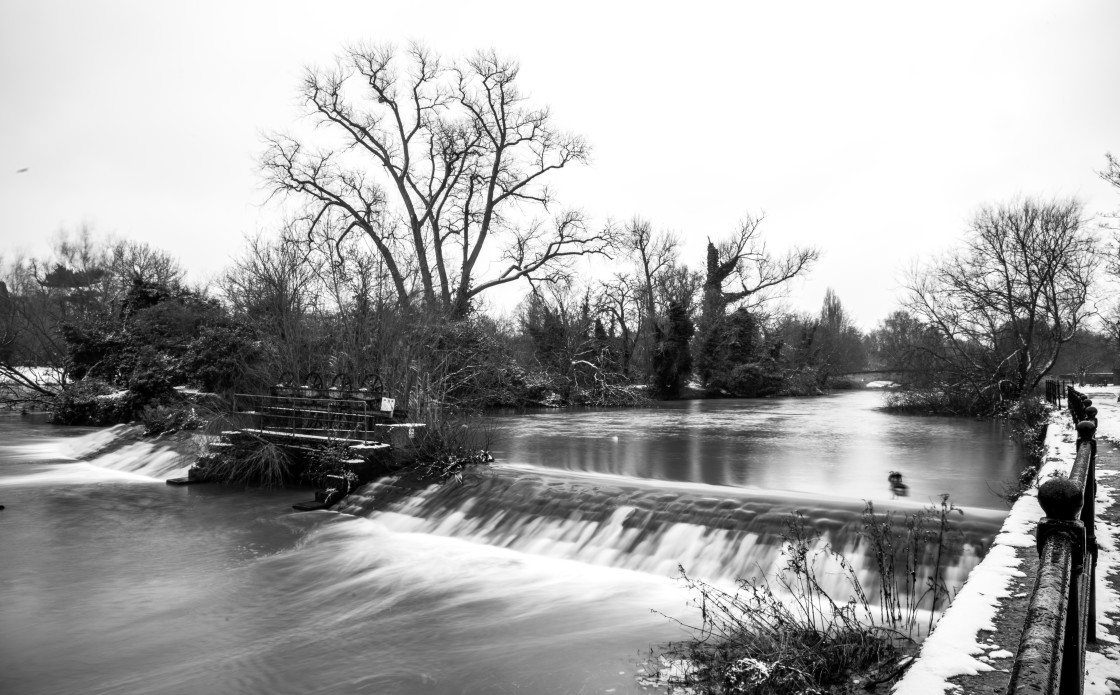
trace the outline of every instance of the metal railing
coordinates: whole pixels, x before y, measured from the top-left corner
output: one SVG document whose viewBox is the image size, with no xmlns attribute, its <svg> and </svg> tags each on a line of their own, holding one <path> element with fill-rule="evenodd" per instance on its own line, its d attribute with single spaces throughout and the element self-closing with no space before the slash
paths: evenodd
<svg viewBox="0 0 1120 695">
<path fill-rule="evenodd" d="M 1045 400 L 1052 405 L 1061 407 L 1063 396 L 1070 385 L 1064 380 L 1060 379 L 1048 379 L 1044 381 Z"/>
<path fill-rule="evenodd" d="M 314 398 L 295 396 L 274 396 L 251 394 L 234 394 L 233 411 L 238 418 L 253 425 L 252 429 L 260 433 L 289 436 L 294 440 L 346 440 L 367 442 L 374 438 L 373 429 L 375 424 L 384 423 L 391 419 L 391 413 L 383 413 L 372 407 L 370 401 L 362 399 Z"/>
<path fill-rule="evenodd" d="M 1066 399 L 1078 433 L 1076 458 L 1068 478 L 1050 478 L 1039 488 L 1038 499 L 1046 515 L 1038 522 L 1037 539 L 1039 569 L 1007 690 L 1009 695 L 1032 693 L 1078 695 L 1084 691 L 1085 643 L 1096 641 L 1095 571 L 1097 556 L 1095 530 L 1097 410 L 1091 400 L 1067 385 Z"/>
</svg>

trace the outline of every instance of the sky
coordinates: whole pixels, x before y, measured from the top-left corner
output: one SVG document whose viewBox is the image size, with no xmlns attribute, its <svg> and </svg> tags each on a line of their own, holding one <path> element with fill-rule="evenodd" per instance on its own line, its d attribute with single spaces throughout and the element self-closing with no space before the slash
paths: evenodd
<svg viewBox="0 0 1120 695">
<path fill-rule="evenodd" d="M 559 126 L 585 136 L 594 149 L 590 165 L 563 171 L 552 181 L 561 201 L 602 222 L 640 217 L 683 238 L 683 261 L 702 268 L 706 241 L 730 235 L 745 216 L 766 214 L 762 229 L 771 249 L 816 245 L 823 256 L 810 275 L 791 288 L 790 307 L 816 312 L 830 286 L 859 325 L 869 330 L 898 305 L 904 269 L 950 248 L 961 238 L 976 207 L 1026 196 L 1079 197 L 1091 215 L 1120 209 L 1120 192 L 1099 179 L 1107 151 L 1120 154 L 1120 2 L 744 2 L 734 3 L 574 2 L 559 3 L 202 1 L 193 3 L 0 0 L 0 257 L 44 253 L 58 232 L 88 226 L 98 233 L 145 241 L 179 256 L 196 282 L 214 278 L 241 252 L 246 235 L 275 234 L 279 212 L 269 200 L 257 165 L 265 134 L 299 129 L 304 110 L 295 93 L 305 67 L 329 63 L 346 43 L 419 41 L 451 59 L 490 47 L 521 62 L 520 83 L 537 104 L 549 105 Z"/>
</svg>

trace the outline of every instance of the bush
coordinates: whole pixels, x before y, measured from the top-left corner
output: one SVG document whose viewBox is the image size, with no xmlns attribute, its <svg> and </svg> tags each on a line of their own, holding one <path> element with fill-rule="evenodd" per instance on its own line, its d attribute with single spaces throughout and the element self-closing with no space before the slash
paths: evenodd
<svg viewBox="0 0 1120 695">
<path fill-rule="evenodd" d="M 262 349 L 249 330 L 233 322 L 219 304 L 196 292 L 137 280 L 115 311 L 107 310 L 94 319 L 62 326 L 61 331 L 67 350 L 67 370 L 72 379 L 99 379 L 114 390 L 127 389 L 128 395 L 115 408 L 77 398 L 60 398 L 57 422 L 104 424 L 127 421 L 147 405 L 156 406 L 168 400 L 174 387 L 194 383 L 207 390 L 227 390 L 244 377 L 261 357 Z"/>
<path fill-rule="evenodd" d="M 264 348 L 248 328 L 224 321 L 201 327 L 197 337 L 187 346 L 184 362 L 187 379 L 199 385 L 203 390 L 213 392 L 226 392 L 247 381 L 252 382 L 249 386 L 262 386 L 267 381 L 261 376 L 256 374 L 255 366 L 263 360 Z"/>
<path fill-rule="evenodd" d="M 267 488 L 283 486 L 291 477 L 292 462 L 291 455 L 280 445 L 261 439 L 255 439 L 249 444 L 239 446 L 236 451 L 230 454 L 210 458 L 205 468 L 205 476 L 213 480 L 229 484 L 255 485 Z"/>
<path fill-rule="evenodd" d="M 133 361 L 131 373 L 127 377 L 125 385 L 134 397 L 141 402 L 151 402 L 164 399 L 172 394 L 174 385 L 182 383 L 183 379 L 180 371 L 167 355 L 159 353 L 151 347 L 145 347 L 138 351 Z"/>
<path fill-rule="evenodd" d="M 820 378 L 818 371 L 810 366 L 801 368 L 784 374 L 783 395 L 796 396 L 810 396 L 821 395 Z"/>
<path fill-rule="evenodd" d="M 931 631 L 935 618 L 951 597 L 940 575 L 954 529 L 950 517 L 959 511 L 943 497 L 940 505 L 906 517 L 900 525 L 891 514 L 876 514 L 870 503 L 865 510 L 861 538 L 872 545 L 871 554 L 877 558 L 878 583 L 873 603 L 851 564 L 827 546 L 821 551 L 820 535 L 808 529 L 800 512 L 791 518 L 783 535 L 785 566 L 772 577 L 739 581 L 738 592 L 729 593 L 688 576 L 681 567 L 681 575 L 701 612 L 701 625 L 683 625 L 695 634 L 691 639 L 665 645 L 651 662 L 658 682 L 706 693 L 765 694 L 848 692 L 854 680 L 868 687 L 899 677 L 921 636 Z M 825 564 L 838 565 L 852 592 L 849 599 L 834 598 L 817 580 Z M 921 611 L 930 610 L 930 623 L 920 623 Z"/>
<path fill-rule="evenodd" d="M 783 389 L 783 378 L 776 362 L 768 357 L 757 362 L 735 365 L 729 372 L 713 374 L 709 381 L 709 386 L 726 392 L 737 397 L 764 397 L 779 394 Z"/>
<path fill-rule="evenodd" d="M 464 473 L 470 466 L 485 465 L 493 461 L 489 451 L 493 432 L 488 423 L 481 418 L 456 417 L 439 411 L 429 411 L 424 418 L 424 427 L 418 429 L 417 453 L 412 468 L 420 478 L 442 481 L 453 479 L 462 482 Z"/>
<path fill-rule="evenodd" d="M 930 388 L 917 388 L 892 391 L 885 395 L 885 408 L 890 411 L 945 415 L 992 415 L 990 403 L 978 399 L 975 393 L 961 389 L 946 387 L 932 387 Z"/>
<path fill-rule="evenodd" d="M 173 405 L 152 405 L 145 407 L 140 415 L 140 419 L 145 427 L 144 436 L 154 436 L 181 431 L 197 430 L 205 426 L 208 421 L 199 414 L 193 405 L 185 403 L 178 403 Z"/>
<path fill-rule="evenodd" d="M 1036 396 L 1024 396 L 1007 408 L 1006 417 L 1012 429 L 1012 436 L 1020 445 L 1028 463 L 1020 472 L 1016 480 L 1006 482 L 1002 491 L 996 494 L 1010 505 L 1037 484 L 1037 473 L 1041 469 L 1046 451 L 1045 440 L 1051 407 L 1044 399 Z"/>
<path fill-rule="evenodd" d="M 115 389 L 104 381 L 90 378 L 71 383 L 64 388 L 55 400 L 52 407 L 52 423 L 66 425 L 106 426 L 131 421 L 135 415 L 139 406 L 137 398 L 131 392 Z"/>
<path fill-rule="evenodd" d="M 864 388 L 864 384 L 856 379 L 849 377 L 829 377 L 826 382 L 827 389 L 831 391 L 860 390 Z"/>
<path fill-rule="evenodd" d="M 327 476 L 341 476 L 345 478 L 352 484 L 357 482 L 358 478 L 346 463 L 351 456 L 348 446 L 335 444 L 317 448 L 308 455 L 309 463 L 301 475 L 305 482 L 318 486 L 326 486 Z"/>
</svg>

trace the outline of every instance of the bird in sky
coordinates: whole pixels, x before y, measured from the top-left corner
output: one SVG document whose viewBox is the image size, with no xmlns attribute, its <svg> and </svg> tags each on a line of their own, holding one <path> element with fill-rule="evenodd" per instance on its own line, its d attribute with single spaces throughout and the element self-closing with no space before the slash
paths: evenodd
<svg viewBox="0 0 1120 695">
<path fill-rule="evenodd" d="M 27 172 L 29 169 L 28 167 L 24 167 L 22 168 L 17 170 L 16 173 L 19 174 Z"/>
</svg>

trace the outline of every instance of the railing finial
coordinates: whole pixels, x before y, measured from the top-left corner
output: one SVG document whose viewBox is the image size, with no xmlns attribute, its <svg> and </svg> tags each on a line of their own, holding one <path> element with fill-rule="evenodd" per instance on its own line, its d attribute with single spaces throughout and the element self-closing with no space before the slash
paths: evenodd
<svg viewBox="0 0 1120 695">
<path fill-rule="evenodd" d="M 1082 492 L 1079 486 L 1067 478 L 1051 478 L 1039 487 L 1038 498 L 1039 503 L 1048 518 L 1056 520 L 1074 520 L 1078 518 L 1083 502 Z"/>
</svg>

